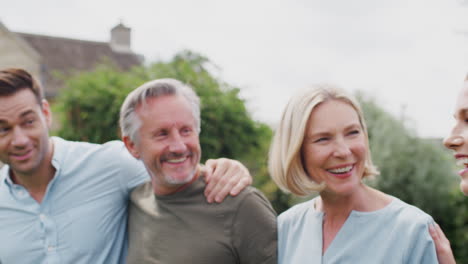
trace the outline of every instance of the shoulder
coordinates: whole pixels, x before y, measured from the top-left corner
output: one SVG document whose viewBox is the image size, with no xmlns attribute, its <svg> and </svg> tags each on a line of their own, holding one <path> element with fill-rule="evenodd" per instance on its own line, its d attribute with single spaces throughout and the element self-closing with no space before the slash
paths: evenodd
<svg viewBox="0 0 468 264">
<path fill-rule="evenodd" d="M 391 210 L 392 215 L 388 221 L 392 221 L 386 226 L 390 228 L 390 223 L 394 225 L 393 230 L 399 233 L 399 244 L 405 245 L 405 259 L 408 259 L 408 263 L 437 263 L 437 257 L 433 240 L 429 233 L 429 225 L 433 223 L 434 221 L 432 217 L 420 209 L 412 205 L 405 203 L 397 198 L 393 198 Z"/>
<path fill-rule="evenodd" d="M 60 154 L 75 153 L 80 152 L 84 153 L 89 152 L 95 152 L 97 153 L 102 152 L 106 152 L 111 153 L 114 155 L 118 155 L 121 151 L 126 150 L 123 142 L 117 140 L 108 142 L 104 144 L 99 144 L 87 142 L 77 141 L 71 141 L 63 139 L 59 137 L 52 137 L 54 145 L 54 150 Z"/>
<path fill-rule="evenodd" d="M 51 138 L 54 144 L 55 151 L 62 152 L 71 152 L 75 151 L 86 150 L 94 148 L 97 148 L 102 145 L 87 142 L 66 140 L 62 138 L 54 136 Z"/>
<path fill-rule="evenodd" d="M 402 201 L 395 197 L 394 199 L 382 216 L 385 220 L 380 224 L 384 224 L 388 228 L 392 227 L 392 229 L 400 234 L 400 235 L 413 243 L 422 239 L 429 241 L 433 241 L 430 237 L 428 228 L 430 224 L 434 222 L 433 218 L 429 215 L 420 209 L 416 207 L 406 203 Z"/>
<path fill-rule="evenodd" d="M 257 189 L 254 187 L 248 186 L 241 192 L 239 194 L 236 199 L 242 200 L 243 201 L 247 199 L 251 199 L 258 200 L 256 199 L 268 201 L 267 200 L 267 199 L 262 192 Z"/>
<path fill-rule="evenodd" d="M 248 186 L 239 193 L 238 195 L 234 196 L 228 195 L 226 198 L 220 205 L 225 205 L 230 208 L 237 208 L 247 203 L 257 202 L 262 201 L 269 203 L 266 197 L 259 190 L 254 187 Z M 203 183 L 203 186 L 199 192 L 203 192 L 205 187 L 205 183 Z"/>
<path fill-rule="evenodd" d="M 111 141 L 104 144 L 98 144 L 86 142 L 68 141 L 58 137 L 52 137 L 54 144 L 54 156 L 53 158 L 56 162 L 69 164 L 85 162 L 88 164 L 100 164 L 101 166 L 112 165 L 118 165 L 122 167 L 126 165 L 134 166 L 136 160 L 129 154 L 122 141 Z"/>
<path fill-rule="evenodd" d="M 393 198 L 393 200 L 388 211 L 391 215 L 392 214 L 395 222 L 405 226 L 426 225 L 430 223 L 434 222 L 431 216 L 426 213 L 420 209 L 412 205 L 408 204 L 397 198 Z"/>
<path fill-rule="evenodd" d="M 222 211 L 227 214 L 232 214 L 232 221 L 237 222 L 237 221 L 241 222 L 250 223 L 261 221 L 267 221 L 270 223 L 274 223 L 274 226 L 276 226 L 276 213 L 268 200 L 261 191 L 253 187 L 247 187 L 240 193 L 234 197 L 230 196 L 225 199 L 222 203 L 217 206 L 217 211 Z M 241 219 L 246 219 L 246 221 Z"/>
<path fill-rule="evenodd" d="M 295 205 L 289 209 L 279 215 L 278 220 L 278 224 L 284 225 L 285 224 L 296 221 L 298 218 L 302 218 L 306 216 L 306 215 L 313 206 L 314 202 L 315 199 L 314 199 Z"/>
<path fill-rule="evenodd" d="M 230 197 L 226 199 L 227 205 L 231 202 L 231 206 L 238 208 L 246 208 L 265 207 L 269 208 L 273 213 L 274 211 L 269 201 L 261 191 L 253 187 L 247 187 L 235 197 Z"/>
</svg>

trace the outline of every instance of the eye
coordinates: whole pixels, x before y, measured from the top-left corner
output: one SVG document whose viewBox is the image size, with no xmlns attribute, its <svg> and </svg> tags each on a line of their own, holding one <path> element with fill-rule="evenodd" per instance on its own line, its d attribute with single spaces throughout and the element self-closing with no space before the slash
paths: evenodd
<svg viewBox="0 0 468 264">
<path fill-rule="evenodd" d="M 324 142 L 330 139 L 327 137 L 322 137 L 317 139 L 313 142 L 315 143 Z"/>
<path fill-rule="evenodd" d="M 181 131 L 182 135 L 187 135 L 191 134 L 192 130 L 190 127 L 183 127 Z"/>
<path fill-rule="evenodd" d="M 4 134 L 8 133 L 8 132 L 10 129 L 10 127 L 6 127 L 2 126 L 0 128 L 0 135 L 4 135 Z"/>
<path fill-rule="evenodd" d="M 35 123 L 35 119 L 27 119 L 24 123 L 25 125 L 30 126 L 34 124 Z"/>
<path fill-rule="evenodd" d="M 360 130 L 356 130 L 358 129 L 354 130 L 353 130 L 348 133 L 348 135 L 355 135 L 360 134 Z"/>
<path fill-rule="evenodd" d="M 153 137 L 158 139 L 165 138 L 168 134 L 169 133 L 165 130 L 161 130 L 156 132 L 153 134 Z"/>
</svg>

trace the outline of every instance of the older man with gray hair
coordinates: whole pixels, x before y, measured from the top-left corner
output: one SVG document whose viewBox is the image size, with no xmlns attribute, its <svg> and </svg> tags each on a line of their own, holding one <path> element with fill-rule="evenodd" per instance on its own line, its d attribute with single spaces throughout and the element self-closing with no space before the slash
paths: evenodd
<svg viewBox="0 0 468 264">
<path fill-rule="evenodd" d="M 142 160 L 151 178 L 151 182 L 137 187 L 131 194 L 129 224 L 129 244 L 128 263 L 190 263 L 195 264 L 218 263 L 228 264 L 233 263 L 277 263 L 276 215 L 266 198 L 256 189 L 248 187 L 235 197 L 229 197 L 221 204 L 208 204 L 203 195 L 205 184 L 201 178 L 200 161 L 201 151 L 199 142 L 200 122 L 199 98 L 190 87 L 174 79 L 159 79 L 144 84 L 128 95 L 121 109 L 120 122 L 124 144 L 135 158 Z"/>
</svg>

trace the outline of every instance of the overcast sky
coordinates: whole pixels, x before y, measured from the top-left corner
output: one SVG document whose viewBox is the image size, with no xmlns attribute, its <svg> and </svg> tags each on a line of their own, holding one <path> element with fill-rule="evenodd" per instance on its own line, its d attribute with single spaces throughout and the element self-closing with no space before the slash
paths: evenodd
<svg viewBox="0 0 468 264">
<path fill-rule="evenodd" d="M 325 82 L 335 84 L 351 91 L 360 90 L 375 98 L 382 107 L 397 116 L 406 115 L 407 123 L 422 137 L 442 137 L 451 129 L 453 109 L 456 95 L 468 70 L 468 1 L 458 0 L 393 0 L 389 1 L 369 0 L 291 0 L 287 1 L 267 0 L 239 0 L 233 1 L 211 0 L 132 1 L 106 0 L 44 0 L 38 1 L 12 0 L 0 0 L 0 19 L 10 30 L 100 41 L 108 41 L 110 29 L 122 19 L 124 24 L 132 28 L 132 48 L 136 52 L 144 55 L 147 61 L 169 58 L 181 49 L 189 49 L 203 54 L 221 68 L 220 77 L 229 83 L 240 87 L 242 96 L 247 100 L 249 108 L 256 119 L 272 124 L 277 122 L 286 103 L 293 93 L 312 84 Z"/>
</svg>

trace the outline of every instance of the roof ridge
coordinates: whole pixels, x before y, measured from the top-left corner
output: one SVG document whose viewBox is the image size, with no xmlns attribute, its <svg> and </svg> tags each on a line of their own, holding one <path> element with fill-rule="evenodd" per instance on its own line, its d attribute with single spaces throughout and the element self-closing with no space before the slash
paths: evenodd
<svg viewBox="0 0 468 264">
<path fill-rule="evenodd" d="M 73 38 L 65 37 L 61 37 L 46 35 L 32 33 L 18 32 L 12 32 L 16 34 L 30 36 L 35 37 L 39 37 L 53 39 L 67 40 L 68 41 L 83 42 L 97 44 L 101 44 L 110 45 L 109 42 L 101 41 L 86 40 Z"/>
</svg>

